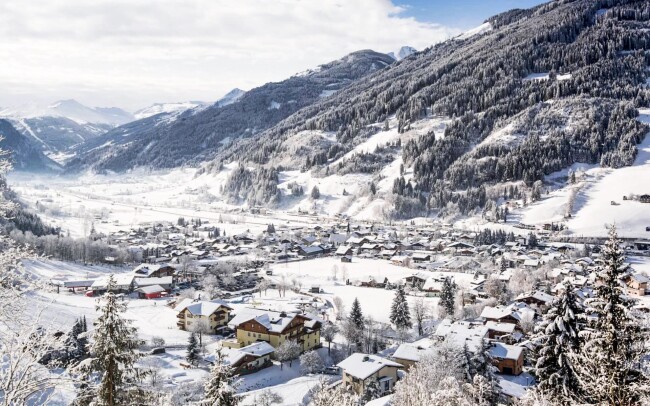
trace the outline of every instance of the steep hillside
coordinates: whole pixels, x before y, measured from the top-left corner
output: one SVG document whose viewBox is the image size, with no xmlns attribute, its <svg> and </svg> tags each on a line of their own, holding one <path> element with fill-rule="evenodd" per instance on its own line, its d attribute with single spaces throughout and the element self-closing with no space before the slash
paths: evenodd
<svg viewBox="0 0 650 406">
<path fill-rule="evenodd" d="M 44 171 L 56 169 L 60 169 L 58 165 L 43 154 L 39 146 L 32 140 L 24 136 L 14 128 L 10 122 L 0 118 L 0 149 L 7 151 L 10 155 L 10 160 L 15 170 L 34 171 Z"/>
<path fill-rule="evenodd" d="M 119 171 L 138 166 L 148 166 L 156 168 L 166 168 L 201 162 L 214 157 L 216 152 L 239 138 L 256 136 L 304 107 L 331 96 L 363 76 L 382 69 L 394 62 L 394 58 L 372 51 L 360 51 L 277 83 L 270 83 L 245 93 L 233 103 L 224 105 L 219 103 L 207 108 L 151 117 L 152 121 L 129 123 L 126 128 L 119 127 L 110 132 L 99 142 L 84 145 L 78 152 L 78 157 L 67 164 L 67 170 L 72 172 L 90 168 L 99 171 Z"/>
<path fill-rule="evenodd" d="M 0 116 L 8 120 L 22 134 L 33 141 L 36 146 L 55 159 L 66 157 L 71 148 L 101 136 L 114 127 L 131 121 L 135 118 L 130 114 L 118 108 L 88 107 L 74 100 L 62 100 L 45 106 L 35 105 L 20 106 L 15 108 L 7 108 L 0 110 Z"/>
<path fill-rule="evenodd" d="M 480 28 L 425 50 L 362 79 L 332 96 L 301 110 L 256 137 L 239 140 L 220 153 L 205 169 L 207 173 L 220 171 L 225 162 L 241 161 L 252 176 L 239 171 L 231 177 L 233 185 L 242 180 L 264 192 L 253 197 L 235 193 L 231 196 L 257 204 L 280 201 L 286 194 L 277 188 L 283 171 L 301 169 L 317 179 L 357 172 L 370 175 L 373 185 L 386 185 L 386 164 L 399 167 L 382 198 L 391 200 L 395 216 L 411 216 L 441 209 L 443 214 L 480 212 L 484 207 L 495 207 L 507 196 L 505 184 L 518 184 L 525 193 L 546 175 L 580 161 L 614 168 L 633 164 L 639 145 L 649 128 L 637 120 L 638 108 L 649 104 L 650 94 L 646 85 L 650 60 L 650 2 L 639 0 L 557 0 L 528 10 L 514 10 L 491 18 Z M 438 118 L 448 119 L 443 133 L 434 129 L 414 136 L 411 127 Z M 394 130 L 392 142 L 376 146 L 376 151 L 352 152 L 361 144 Z M 235 186 L 225 185 L 225 192 L 240 190 Z"/>
</svg>

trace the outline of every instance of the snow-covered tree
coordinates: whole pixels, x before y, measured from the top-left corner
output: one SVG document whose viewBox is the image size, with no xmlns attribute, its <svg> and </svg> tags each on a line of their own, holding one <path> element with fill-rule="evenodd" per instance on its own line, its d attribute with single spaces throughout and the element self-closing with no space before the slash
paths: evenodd
<svg viewBox="0 0 650 406">
<path fill-rule="evenodd" d="M 94 405 L 100 406 L 131 405 L 129 395 L 137 389 L 135 385 L 144 377 L 143 372 L 136 368 L 136 363 L 142 355 L 136 350 L 142 343 L 137 334 L 137 328 L 132 326 L 132 322 L 122 316 L 126 309 L 126 303 L 119 301 L 114 293 L 116 286 L 114 276 L 110 275 L 108 280 L 107 291 L 101 299 L 96 308 L 100 314 L 94 324 L 94 329 L 90 346 L 91 357 L 83 361 L 79 367 L 81 371 L 93 371 L 99 373 L 99 383 L 87 394 L 95 397 Z"/>
<path fill-rule="evenodd" d="M 266 406 L 271 406 L 275 404 L 282 404 L 283 400 L 282 396 L 277 393 L 269 389 L 265 389 L 256 399 L 255 405 Z"/>
<path fill-rule="evenodd" d="M 363 330 L 365 323 L 363 315 L 360 304 L 357 297 L 353 302 L 351 310 L 348 319 L 358 328 Z"/>
<path fill-rule="evenodd" d="M 535 364 L 534 373 L 539 384 L 537 390 L 563 403 L 569 403 L 582 401 L 582 393 L 580 380 L 577 374 L 575 363 L 581 349 L 581 344 L 579 334 L 584 322 L 581 318 L 583 310 L 577 299 L 573 285 L 566 280 L 563 284 L 563 291 L 555 300 L 545 315 L 543 322 L 539 325 L 537 334 L 533 339 L 539 346 L 535 352 Z"/>
<path fill-rule="evenodd" d="M 397 329 L 404 330 L 412 327 L 411 317 L 408 303 L 404 289 L 402 285 L 398 285 L 393 302 L 391 308 L 390 317 L 390 321 L 395 325 Z"/>
<path fill-rule="evenodd" d="M 395 386 L 395 392 L 392 399 L 392 405 L 399 406 L 440 405 L 440 404 L 469 405 L 467 400 L 460 387 L 458 377 L 462 375 L 456 364 L 450 363 L 447 357 L 439 353 L 425 355 L 409 372 L 404 378 L 397 382 Z M 452 352 L 446 353 L 448 348 L 442 351 L 448 355 Z M 458 403 L 446 403 L 453 400 Z"/>
<path fill-rule="evenodd" d="M 473 383 L 477 376 L 484 377 L 482 393 L 491 402 L 496 403 L 499 397 L 498 379 L 495 374 L 496 370 L 493 358 L 490 351 L 492 345 L 486 340 L 482 340 L 478 348 L 474 349 L 468 356 L 464 354 L 463 359 L 469 359 L 468 369 L 469 377 L 469 383 Z M 464 347 L 464 351 L 467 351 L 467 347 Z"/>
<path fill-rule="evenodd" d="M 310 393 L 311 401 L 307 404 L 310 406 L 358 406 L 358 397 L 352 393 L 348 392 L 341 384 L 331 389 L 326 381 L 320 380 L 318 386 L 313 389 Z"/>
<path fill-rule="evenodd" d="M 371 378 L 373 379 L 368 380 L 365 385 L 364 392 L 361 397 L 360 402 L 361 404 L 365 404 L 369 402 L 382 396 L 382 390 L 380 384 L 376 378 Z"/>
<path fill-rule="evenodd" d="M 331 353 L 331 344 L 339 330 L 337 326 L 334 323 L 328 322 L 322 326 L 321 331 L 321 336 L 328 344 L 328 354 Z"/>
<path fill-rule="evenodd" d="M 365 329 L 365 320 L 357 297 L 353 302 L 351 310 L 346 321 L 343 325 L 343 333 L 349 344 L 356 344 L 358 348 L 361 348 L 363 343 L 363 333 Z"/>
<path fill-rule="evenodd" d="M 609 229 L 609 238 L 603 249 L 604 268 L 599 274 L 600 283 L 596 288 L 596 297 L 585 301 L 586 313 L 596 318 L 592 328 L 585 329 L 581 334 L 585 341 L 582 353 L 581 362 L 577 364 L 587 399 L 593 403 L 613 405 L 638 405 L 642 395 L 650 390 L 647 377 L 639 370 L 640 360 L 647 335 L 632 310 L 633 301 L 626 296 L 621 280 L 626 271 L 624 254 L 615 227 Z"/>
<path fill-rule="evenodd" d="M 302 352 L 302 348 L 300 344 L 293 340 L 287 338 L 276 350 L 276 358 L 281 364 L 281 370 L 285 362 L 289 362 L 291 368 L 293 360 L 299 357 L 301 352 Z"/>
<path fill-rule="evenodd" d="M 189 337 L 187 346 L 186 351 L 186 360 L 192 365 L 197 365 L 199 360 L 199 344 L 195 333 L 193 331 Z"/>
<path fill-rule="evenodd" d="M 233 371 L 231 367 L 225 363 L 224 356 L 221 348 L 217 348 L 215 360 L 208 379 L 205 385 L 205 396 L 201 404 L 205 406 L 235 406 L 241 403 L 241 397 L 237 396 L 237 390 L 238 382 L 233 377 Z"/>
<path fill-rule="evenodd" d="M 312 199 L 316 200 L 320 198 L 320 192 L 318 186 L 313 186 L 312 190 L 310 195 Z"/>
<path fill-rule="evenodd" d="M 455 301 L 456 285 L 450 277 L 448 277 L 443 281 L 443 285 L 441 290 L 440 297 L 439 306 L 444 309 L 445 313 L 449 316 L 453 316 L 454 314 Z"/>
<path fill-rule="evenodd" d="M 303 374 L 310 374 L 317 373 L 323 370 L 324 366 L 324 362 L 320 356 L 316 351 L 311 350 L 306 352 L 300 356 L 300 369 Z"/>
<path fill-rule="evenodd" d="M 423 298 L 419 298 L 415 300 L 415 301 L 413 306 L 411 310 L 413 318 L 416 324 L 418 331 L 418 335 L 421 336 L 424 334 L 424 321 L 431 316 L 431 310 L 429 306 L 425 302 Z"/>
</svg>

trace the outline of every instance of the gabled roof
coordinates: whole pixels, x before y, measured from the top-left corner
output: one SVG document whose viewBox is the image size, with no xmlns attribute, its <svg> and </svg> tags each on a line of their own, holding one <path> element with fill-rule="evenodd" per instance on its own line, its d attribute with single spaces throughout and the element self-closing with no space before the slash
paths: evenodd
<svg viewBox="0 0 650 406">
<path fill-rule="evenodd" d="M 222 301 L 200 301 L 196 302 L 186 299 L 177 306 L 176 309 L 177 311 L 181 312 L 185 310 L 189 311 L 193 315 L 208 317 L 215 312 L 221 307 L 224 307 L 231 310 L 233 309 L 226 303 Z"/>
<path fill-rule="evenodd" d="M 355 353 L 350 356 L 338 364 L 337 366 L 343 369 L 345 373 L 352 376 L 363 380 L 365 379 L 387 366 L 401 368 L 404 366 L 396 362 L 374 355 L 370 355 L 362 353 Z"/>
<path fill-rule="evenodd" d="M 412 343 L 404 343 L 399 346 L 393 355 L 393 358 L 400 359 L 417 362 L 420 361 L 421 356 L 426 354 L 433 353 L 435 349 L 434 342 L 430 339 L 425 339 Z"/>
<path fill-rule="evenodd" d="M 498 342 L 493 342 L 490 348 L 490 353 L 494 358 L 501 359 L 517 360 L 521 355 L 523 351 L 523 347 L 517 346 L 509 345 Z"/>
</svg>

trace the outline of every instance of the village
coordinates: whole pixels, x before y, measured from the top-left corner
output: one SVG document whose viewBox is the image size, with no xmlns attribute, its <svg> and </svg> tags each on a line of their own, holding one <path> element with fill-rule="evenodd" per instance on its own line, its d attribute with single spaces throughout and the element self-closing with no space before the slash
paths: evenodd
<svg viewBox="0 0 650 406">
<path fill-rule="evenodd" d="M 536 346 L 531 337 L 549 307 L 566 286 L 572 286 L 580 299 L 592 298 L 599 279 L 596 272 L 603 266 L 600 243 L 552 242 L 553 227 L 521 227 L 520 235 L 488 230 L 469 232 L 441 224 L 427 227 L 356 224 L 347 221 L 313 226 L 268 225 L 264 232 L 227 235 L 206 221 L 180 219 L 175 224 L 161 222 L 100 237 L 129 251 L 133 263 L 111 265 L 116 258 L 104 258 L 102 271 L 84 278 L 63 273 L 50 277 L 50 295 L 56 302 L 67 296 L 92 303 L 109 289 L 109 271 L 114 267 L 112 291 L 128 303 L 138 304 L 128 312 L 156 309 L 146 316 L 148 325 L 160 327 L 160 333 L 145 332 L 149 363 L 165 365 L 157 372 L 164 387 L 178 389 L 199 383 L 215 360 L 216 348 L 243 381 L 240 392 L 247 404 L 256 404 L 259 396 L 275 396 L 285 404 L 298 404 L 318 385 L 340 386 L 361 397 L 386 405 L 396 384 L 419 361 L 448 345 L 474 353 L 485 352 L 494 366 L 501 396 L 512 403 L 524 396 L 528 388 L 535 385 L 530 357 Z M 650 301 L 646 301 L 650 268 L 650 240 L 630 240 L 623 242 L 630 266 L 622 281 L 628 295 L 637 299 L 637 311 L 650 312 Z M 393 314 L 390 303 L 406 302 L 406 322 Z M 360 316 L 358 330 L 350 332 L 350 319 L 356 311 Z M 171 340 L 164 328 L 178 330 Z"/>
</svg>

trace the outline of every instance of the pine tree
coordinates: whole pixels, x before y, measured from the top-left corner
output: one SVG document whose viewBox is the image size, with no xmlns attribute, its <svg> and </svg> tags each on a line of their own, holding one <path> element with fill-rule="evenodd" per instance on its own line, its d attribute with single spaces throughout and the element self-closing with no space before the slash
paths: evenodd
<svg viewBox="0 0 650 406">
<path fill-rule="evenodd" d="M 581 342 L 579 336 L 579 332 L 582 327 L 580 320 L 583 310 L 577 300 L 573 285 L 568 281 L 563 282 L 564 292 L 555 300 L 538 328 L 536 338 L 541 346 L 536 351 L 536 359 L 534 372 L 539 383 L 538 391 L 563 404 L 570 404 L 582 401 L 581 385 L 574 363 L 580 351 Z"/>
<path fill-rule="evenodd" d="M 636 317 L 631 311 L 633 301 L 625 296 L 621 280 L 625 273 L 624 256 L 615 227 L 610 227 L 609 238 L 603 250 L 605 269 L 599 273 L 601 284 L 597 286 L 596 297 L 585 302 L 587 313 L 597 318 L 591 329 L 585 330 L 583 334 L 585 342 L 579 367 L 579 374 L 589 401 L 599 404 L 616 405 L 635 405 L 640 403 L 640 397 L 650 389 L 648 380 L 638 369 L 639 362 L 647 336 Z"/>
<path fill-rule="evenodd" d="M 189 338 L 187 347 L 186 360 L 192 365 L 197 365 L 199 358 L 199 346 L 198 341 L 194 332 L 192 332 Z"/>
<path fill-rule="evenodd" d="M 398 285 L 391 309 L 390 317 L 390 321 L 395 325 L 397 329 L 403 330 L 412 327 L 411 318 L 408 303 L 404 289 L 402 285 Z"/>
<path fill-rule="evenodd" d="M 237 406 L 241 401 L 241 397 L 237 396 L 236 391 L 238 382 L 233 379 L 233 372 L 231 367 L 225 364 L 223 354 L 220 347 L 216 353 L 215 361 L 208 379 L 205 385 L 205 397 L 202 404 L 206 406 Z"/>
<path fill-rule="evenodd" d="M 100 314 L 95 323 L 90 350 L 92 357 L 83 365 L 82 369 L 88 368 L 99 373 L 100 381 L 93 394 L 96 398 L 95 404 L 101 406 L 129 405 L 128 392 L 134 388 L 134 383 L 142 379 L 145 375 L 134 366 L 141 356 L 136 350 L 142 343 L 137 337 L 137 329 L 131 326 L 131 321 L 123 318 L 122 313 L 126 312 L 126 303 L 119 301 L 113 292 L 116 288 L 114 276 L 110 274 L 107 286 L 107 292 L 96 309 Z"/>
<path fill-rule="evenodd" d="M 444 280 L 441 292 L 439 306 L 445 309 L 446 314 L 453 317 L 455 305 L 455 299 L 456 285 L 449 276 Z"/>
<path fill-rule="evenodd" d="M 485 378 L 484 384 L 489 387 L 489 394 L 484 397 L 489 400 L 491 404 L 496 404 L 499 398 L 498 380 L 495 374 L 494 360 L 490 352 L 491 344 L 485 339 L 481 341 L 481 345 L 473 352 L 469 358 L 469 369 L 470 383 L 474 382 L 475 378 L 478 376 Z"/>
<path fill-rule="evenodd" d="M 357 329 L 362 330 L 365 328 L 365 323 L 363 314 L 357 297 L 353 302 L 351 310 L 348 319 Z"/>
</svg>

